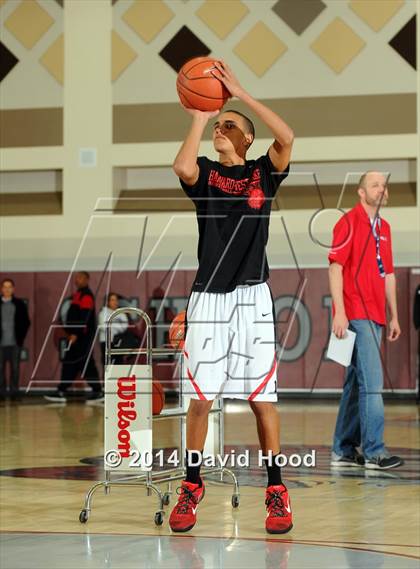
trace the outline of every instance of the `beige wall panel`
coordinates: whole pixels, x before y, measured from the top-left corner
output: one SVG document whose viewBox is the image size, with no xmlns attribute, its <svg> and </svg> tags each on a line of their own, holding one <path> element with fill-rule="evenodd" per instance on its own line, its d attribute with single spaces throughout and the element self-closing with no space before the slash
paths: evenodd
<svg viewBox="0 0 420 569">
<path fill-rule="evenodd" d="M 12 3 L 16 8 L 5 21 L 4 25 L 26 49 L 31 49 L 42 37 L 53 24 L 54 20 L 46 10 L 35 0 L 22 0 L 22 2 L 14 2 Z"/>
<path fill-rule="evenodd" d="M 58 192 L 46 192 L 44 193 L 14 193 L 10 194 L 4 193 L 0 193 L 0 215 L 12 217 L 16 216 L 51 215 L 61 214 L 62 210 L 62 193 Z"/>
<path fill-rule="evenodd" d="M 63 109 L 59 108 L 41 108 L 39 109 L 27 109 L 5 110 L 0 110 L 0 147 L 20 147 L 43 146 L 55 146 L 63 144 Z"/>
<path fill-rule="evenodd" d="M 161 0 L 135 0 L 128 10 L 124 13 L 123 18 L 126 24 L 132 28 L 136 34 L 147 43 L 151 42 L 168 23 L 174 17 L 174 13 L 167 4 Z"/>
<path fill-rule="evenodd" d="M 124 71 L 137 57 L 136 52 L 122 39 L 120 35 L 113 30 L 112 33 L 112 81 L 115 81 Z"/>
<path fill-rule="evenodd" d="M 404 135 L 341 137 L 300 137 L 295 140 L 293 149 L 292 162 L 312 162 L 358 160 L 374 160 L 418 158 L 418 138 L 417 134 Z M 122 167 L 129 166 L 167 166 L 172 163 L 180 147 L 180 141 L 175 142 L 128 144 L 114 145 L 112 151 L 112 162 L 114 166 Z M 249 159 L 256 158 L 266 152 L 272 142 L 272 138 L 258 138 L 253 144 L 249 153 Z M 200 145 L 199 154 L 207 156 L 211 159 L 217 159 L 212 142 L 204 140 Z"/>
<path fill-rule="evenodd" d="M 1 224 L 1 262 L 9 268 L 69 269 L 78 249 L 98 198 L 113 199 L 112 166 L 170 165 L 188 126 L 188 118 L 179 107 L 175 88 L 175 74 L 157 54 L 185 23 L 211 48 L 214 55 L 226 58 L 244 85 L 254 96 L 266 100 L 298 130 L 293 157 L 295 161 L 411 157 L 416 155 L 418 142 L 413 123 L 417 74 L 386 44 L 414 13 L 415 4 L 408 1 L 378 33 L 374 32 L 343 2 L 332 1 L 300 38 L 271 11 L 272 1 L 245 2 L 251 11 L 222 41 L 193 14 L 203 2 L 165 2 L 176 14 L 149 43 L 145 43 L 122 19 L 122 15 L 132 3 L 120 1 L 114 5 L 112 21 L 111 3 L 86 0 L 81 4 L 70 1 L 66 7 L 65 69 L 66 73 L 65 97 L 66 147 L 7 148 L 2 157 L 2 167 L 64 168 L 64 215 L 39 216 L 5 218 Z M 52 108 L 51 96 L 59 102 L 63 92 L 54 79 L 39 63 L 39 59 L 63 30 L 57 30 L 59 5 L 51 1 L 51 12 L 56 22 L 30 51 L 26 50 L 6 28 L 1 30 L 7 44 L 21 61 L 2 85 L 2 108 Z M 333 19 L 341 17 L 367 45 L 338 78 L 309 47 Z M 153 261 L 155 267 L 167 267 L 181 247 L 185 254 L 182 259 L 183 266 L 196 266 L 197 229 L 194 215 L 171 226 L 171 233 L 165 233 L 169 216 L 158 213 L 149 217 L 147 244 L 148 250 L 164 234 L 166 244 Z M 258 21 L 262 21 L 288 48 L 260 79 L 232 51 Z M 414 263 L 419 226 L 419 208 L 390 208 L 385 213 L 393 228 L 396 264 Z M 318 250 L 305 231 L 313 210 L 286 211 L 284 215 L 300 264 L 325 264 L 325 251 Z M 130 110 L 125 120 L 133 122 L 149 113 L 152 122 L 136 123 L 141 140 L 167 140 L 162 142 L 112 144 L 111 99 L 118 105 L 140 105 L 143 115 Z M 139 55 L 119 77 L 111 91 L 111 53 L 110 32 L 113 28 Z M 112 236 L 118 245 L 118 251 L 128 252 L 124 261 L 131 268 L 134 256 L 131 252 L 142 225 L 139 216 L 128 226 L 125 216 L 114 228 Z M 280 217 L 277 213 L 270 230 L 269 257 L 273 266 L 290 263 Z M 89 255 L 84 261 L 92 268 L 103 267 L 104 240 L 109 239 L 111 225 L 107 219 L 89 243 Z M 80 169 L 77 158 L 80 146 L 98 148 L 98 168 Z M 271 140 L 262 125 L 257 125 L 260 140 L 254 144 L 252 157 L 264 152 Z M 6 19 L 12 11 L 8 2 L 1 8 L 0 18 Z M 209 140 L 202 144 L 201 152 L 213 156 Z"/>
<path fill-rule="evenodd" d="M 80 220 L 75 218 L 64 235 L 61 216 L 48 216 L 48 234 L 28 232 L 28 228 L 35 219 L 39 226 L 46 226 L 45 217 L 21 218 L 9 217 L 2 219 L 0 233 L 5 235 L 8 227 L 15 226 L 16 230 L 7 241 L 7 248 L 1 243 L 0 270 L 50 270 L 69 270 L 81 245 L 84 252 L 79 261 L 79 266 L 82 261 L 86 269 L 103 270 L 109 251 L 114 250 L 116 254 L 115 267 L 135 270 L 138 256 L 138 245 L 145 218 L 145 214 L 121 214 L 112 220 L 108 214 L 97 213 L 81 227 Z M 154 249 L 156 253 L 148 262 L 148 269 L 168 269 L 181 250 L 180 268 L 197 268 L 197 225 L 195 213 L 184 212 L 173 216 L 162 213 L 148 215 L 144 258 Z M 294 266 L 284 231 L 283 218 L 297 255 L 298 262 L 303 266 L 326 266 L 325 249 L 314 243 L 309 236 L 308 229 L 314 209 L 307 210 L 274 212 L 271 217 L 268 255 L 270 266 Z M 415 245 L 419 230 L 419 221 L 416 208 L 396 208 L 388 207 L 384 216 L 392 226 L 395 265 L 416 265 L 418 256 Z M 329 242 L 335 216 L 329 222 L 316 234 L 322 243 Z"/>
<path fill-rule="evenodd" d="M 335 73 L 340 74 L 351 62 L 356 57 L 366 44 L 361 37 L 356 34 L 341 18 L 337 18 L 330 23 L 316 40 L 311 44 L 311 48 Z"/>
<path fill-rule="evenodd" d="M 113 27 L 140 55 L 113 86 L 113 104 L 125 104 L 169 102 L 177 102 L 175 83 L 176 73 L 158 56 L 159 52 L 172 38 L 182 25 L 188 26 L 212 51 L 212 55 L 225 59 L 233 69 L 244 86 L 257 98 L 300 98 L 305 97 L 408 93 L 416 92 L 416 72 L 387 44 L 416 11 L 416 4 L 412 1 L 405 2 L 403 6 L 379 32 L 374 32 L 350 9 L 346 1 L 332 1 L 327 3 L 328 7 L 315 19 L 300 37 L 272 11 L 273 0 L 262 0 L 246 2 L 250 11 L 228 35 L 222 40 L 196 16 L 195 12 L 203 3 L 191 0 L 184 5 L 177 3 L 169 4 L 177 14 L 149 44 L 145 44 L 121 19 L 129 3 L 119 0 L 113 8 Z M 309 47 L 336 17 L 341 18 L 366 44 L 365 48 L 356 56 L 340 75 L 340 79 Z M 287 51 L 259 78 L 234 52 L 235 47 L 253 27 L 260 20 L 287 46 Z"/>
<path fill-rule="evenodd" d="M 249 9 L 244 3 L 239 0 L 206 0 L 196 12 L 196 16 L 202 20 L 220 39 L 226 38 L 235 28 L 244 17 L 249 13 Z"/>
<path fill-rule="evenodd" d="M 412 94 L 390 95 L 347 97 L 300 98 L 293 99 L 265 100 L 266 104 L 281 115 L 291 126 L 298 137 L 412 133 L 416 131 L 416 97 L 413 93 Z M 113 135 L 114 143 L 153 142 L 180 140 L 184 137 L 190 121 L 179 104 L 163 104 L 115 105 L 113 112 Z M 257 137 L 267 137 L 271 135 L 270 131 L 259 119 L 255 120 Z M 227 102 L 227 107 L 232 107 L 249 114 L 247 107 L 238 101 Z M 211 137 L 211 132 L 208 128 L 205 135 L 206 140 Z M 164 128 L 156 128 L 157 120 Z"/>
<path fill-rule="evenodd" d="M 40 63 L 44 66 L 60 85 L 63 85 L 64 81 L 64 37 L 62 33 L 51 45 L 43 55 L 40 59 Z"/>
<path fill-rule="evenodd" d="M 234 48 L 234 52 L 254 73 L 257 77 L 262 77 L 287 50 L 287 46 L 262 22 L 257 22 L 253 28 L 246 34 Z"/>
<path fill-rule="evenodd" d="M 5 171 L 58 169 L 62 169 L 64 162 L 64 146 L 57 146 L 55 147 L 6 148 L 1 149 L 0 153 L 0 157 L 1 170 Z"/>
<path fill-rule="evenodd" d="M 368 25 L 376 32 L 383 28 L 404 4 L 404 0 L 351 0 L 349 3 L 349 7 Z"/>
<path fill-rule="evenodd" d="M 223 41 L 194 14 L 204 3 L 192 0 L 184 4 L 166 2 L 166 7 L 175 13 L 150 44 L 146 44 L 122 18 L 133 2 L 120 0 L 113 6 L 113 27 L 138 55 L 142 54 L 119 77 L 113 88 L 114 103 L 176 102 L 175 73 L 159 56 L 159 52 L 183 24 L 187 25 L 212 49 L 212 53 L 226 59 L 231 65 L 244 85 L 258 98 L 288 98 L 361 94 L 404 93 L 416 91 L 416 74 L 387 43 L 415 12 L 416 3 L 410 0 L 404 3 L 378 32 L 374 32 L 345 2 L 331 2 L 302 35 L 298 37 L 271 9 L 272 1 L 262 0 L 247 3 L 250 12 L 234 28 Z M 2 84 L 1 108 L 25 108 L 62 106 L 62 90 L 53 77 L 40 65 L 39 60 L 63 30 L 64 10 L 53 0 L 38 0 L 38 4 L 54 22 L 30 51 L 24 47 L 4 24 L 15 10 L 18 3 L 9 1 L 1 8 L 0 21 L 2 40 L 19 59 L 19 63 Z M 335 17 L 340 17 L 366 42 L 366 46 L 345 70 L 337 82 L 335 74 L 308 47 Z M 258 21 L 262 21 L 287 47 L 287 51 L 259 80 L 233 51 L 235 47 Z M 375 5 L 385 3 L 375 0 Z M 395 5 L 394 0 L 385 5 Z"/>
<path fill-rule="evenodd" d="M 0 109 L 23 109 L 63 107 L 63 91 L 62 86 L 57 80 L 42 64 L 40 60 L 56 41 L 63 32 L 63 10 L 55 0 L 37 0 L 42 9 L 47 12 L 53 23 L 31 49 L 25 48 L 4 24 L 14 11 L 19 2 L 8 0 L 0 10 L 0 30 L 1 40 L 5 45 L 19 60 L 17 64 L 1 83 Z"/>
<path fill-rule="evenodd" d="M 64 214 L 69 225 L 78 217 L 81 225 L 85 226 L 98 197 L 112 197 L 111 139 L 112 135 L 111 108 L 111 46 L 112 10 L 110 3 L 93 0 L 86 0 L 82 3 L 76 2 L 66 3 L 65 12 L 65 86 L 64 141 L 65 147 L 63 181 L 63 200 Z M 96 154 L 96 164 L 92 167 L 83 167 L 80 163 L 80 148 L 92 148 Z"/>
</svg>

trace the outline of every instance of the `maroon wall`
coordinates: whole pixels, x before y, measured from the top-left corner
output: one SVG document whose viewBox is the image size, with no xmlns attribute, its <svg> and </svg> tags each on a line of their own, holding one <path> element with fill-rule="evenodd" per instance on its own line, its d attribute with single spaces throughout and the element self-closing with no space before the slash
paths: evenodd
<svg viewBox="0 0 420 569">
<path fill-rule="evenodd" d="M 285 347 L 279 373 L 280 388 L 310 391 L 341 388 L 344 368 L 324 359 L 324 351 L 328 342 L 330 313 L 329 307 L 328 275 L 326 269 L 305 269 L 300 272 L 290 269 L 272 269 L 269 281 L 277 309 L 279 349 Z M 62 272 L 14 273 L 1 273 L 0 277 L 12 277 L 16 284 L 16 295 L 28 300 L 30 316 L 32 323 L 25 345 L 28 351 L 28 361 L 22 363 L 21 385 L 28 385 L 31 381 L 31 388 L 45 388 L 54 386 L 59 375 L 60 365 L 56 343 L 54 339 L 54 319 L 62 297 L 72 293 L 72 281 L 67 285 L 69 274 Z M 383 342 L 382 349 L 385 373 L 385 388 L 397 390 L 416 390 L 417 343 L 417 335 L 412 323 L 412 305 L 416 287 L 420 282 L 420 275 L 412 275 L 410 268 L 400 268 L 396 270 L 398 284 L 398 303 L 402 337 L 395 343 Z M 152 271 L 142 273 L 137 280 L 135 271 L 102 274 L 98 272 L 91 273 L 91 287 L 97 298 L 97 310 L 101 306 L 108 287 L 126 297 L 139 298 L 139 308 L 150 310 L 150 298 L 156 295 L 156 288 L 164 289 L 168 309 L 164 313 L 168 323 L 171 316 L 171 310 L 176 313 L 180 305 L 184 307 L 196 271 L 179 271 L 168 288 L 171 278 L 166 272 Z M 298 312 L 301 317 L 296 317 L 291 328 L 289 322 L 294 313 L 288 307 L 287 296 L 292 299 L 302 293 L 301 304 Z M 172 366 L 163 361 L 154 371 L 160 380 L 171 375 Z M 99 358 L 96 352 L 98 366 Z"/>
</svg>

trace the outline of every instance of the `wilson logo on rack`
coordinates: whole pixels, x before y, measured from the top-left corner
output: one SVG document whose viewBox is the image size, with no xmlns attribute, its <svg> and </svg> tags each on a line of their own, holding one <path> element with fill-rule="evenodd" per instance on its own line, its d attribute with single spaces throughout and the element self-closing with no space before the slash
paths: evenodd
<svg viewBox="0 0 420 569">
<path fill-rule="evenodd" d="M 117 382 L 117 396 L 119 401 L 117 405 L 118 411 L 117 415 L 118 419 L 118 449 L 122 458 L 129 458 L 131 446 L 130 444 L 131 438 L 129 429 L 131 422 L 137 420 L 137 413 L 135 409 L 136 405 L 136 375 L 131 375 L 133 376 L 119 378 Z"/>
</svg>

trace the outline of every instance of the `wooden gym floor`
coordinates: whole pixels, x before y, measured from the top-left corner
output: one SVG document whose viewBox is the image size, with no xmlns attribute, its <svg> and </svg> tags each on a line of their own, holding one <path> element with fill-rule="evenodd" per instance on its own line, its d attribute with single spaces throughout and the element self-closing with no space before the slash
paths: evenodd
<svg viewBox="0 0 420 569">
<path fill-rule="evenodd" d="M 316 450 L 316 468 L 285 468 L 283 477 L 289 489 L 294 513 L 294 529 L 284 536 L 269 536 L 264 529 L 264 498 L 265 472 L 254 465 L 239 471 L 241 502 L 237 511 L 231 508 L 232 487 L 227 481 L 208 482 L 205 500 L 200 505 L 197 524 L 188 534 L 172 535 L 166 515 L 163 526 L 155 527 L 153 519 L 157 501 L 154 495 L 148 497 L 143 488 L 113 488 L 109 496 L 100 491 L 95 494 L 90 521 L 82 526 L 78 519 L 85 493 L 95 480 L 102 480 L 101 456 L 103 445 L 103 407 L 76 402 L 65 405 L 47 405 L 39 399 L 32 398 L 21 403 L 3 403 L 0 408 L 1 457 L 0 472 L 2 544 L 0 562 L 2 569 L 92 568 L 161 567 L 174 568 L 259 567 L 282 568 L 394 567 L 398 569 L 419 567 L 419 414 L 415 402 L 387 403 L 385 440 L 389 449 L 406 459 L 403 467 L 388 472 L 368 473 L 363 469 L 332 470 L 329 465 L 330 446 L 338 402 L 300 401 L 287 400 L 279 403 L 282 426 L 282 450 L 286 455 Z M 258 447 L 254 418 L 246 403 L 228 402 L 225 408 L 225 451 L 250 449 L 256 455 Z M 177 420 L 155 422 L 154 447 L 170 449 L 178 445 Z"/>
</svg>

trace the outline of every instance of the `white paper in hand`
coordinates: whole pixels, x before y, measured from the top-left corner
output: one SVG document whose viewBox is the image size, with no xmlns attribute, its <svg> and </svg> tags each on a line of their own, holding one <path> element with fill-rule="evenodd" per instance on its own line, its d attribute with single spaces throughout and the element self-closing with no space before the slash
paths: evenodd
<svg viewBox="0 0 420 569">
<path fill-rule="evenodd" d="M 341 339 L 337 338 L 333 332 L 331 334 L 328 347 L 327 354 L 327 358 L 332 360 L 346 367 L 350 365 L 352 357 L 356 335 L 356 333 L 350 330 L 346 330 L 345 337 Z"/>
</svg>

